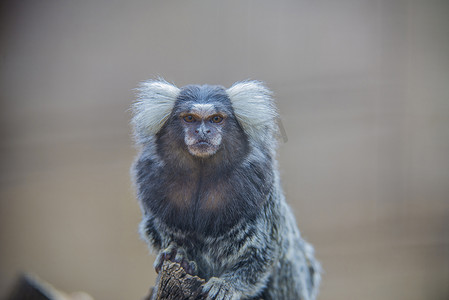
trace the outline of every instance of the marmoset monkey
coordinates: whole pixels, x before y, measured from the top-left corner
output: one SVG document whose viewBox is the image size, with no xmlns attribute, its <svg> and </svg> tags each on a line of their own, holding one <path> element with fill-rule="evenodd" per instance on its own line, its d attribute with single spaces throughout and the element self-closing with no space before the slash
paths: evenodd
<svg viewBox="0 0 449 300">
<path fill-rule="evenodd" d="M 179 88 L 163 80 L 143 82 L 139 89 L 138 100 L 132 105 L 133 117 L 132 122 L 136 144 L 140 146 L 140 152 L 132 168 L 132 174 L 143 215 L 140 228 L 142 236 L 158 254 L 155 263 L 157 272 L 166 259 L 178 262 L 188 273 L 197 275 L 207 281 L 202 290 L 209 299 L 249 299 L 256 298 L 283 300 L 309 300 L 316 299 L 320 277 L 320 267 L 314 256 L 312 247 L 302 239 L 293 215 L 284 198 L 277 169 L 276 155 L 277 139 L 277 111 L 270 92 L 261 82 L 255 81 L 238 82 L 228 89 L 219 86 L 203 85 L 191 85 Z"/>
</svg>

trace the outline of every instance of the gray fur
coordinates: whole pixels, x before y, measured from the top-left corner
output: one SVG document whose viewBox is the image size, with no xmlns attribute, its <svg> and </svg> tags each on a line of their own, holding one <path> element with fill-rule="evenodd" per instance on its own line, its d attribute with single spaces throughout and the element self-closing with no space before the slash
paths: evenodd
<svg viewBox="0 0 449 300">
<path fill-rule="evenodd" d="M 258 297 L 265 299 L 292 299 L 311 300 L 316 299 L 320 277 L 320 267 L 314 256 L 312 247 L 301 238 L 294 217 L 283 196 L 275 157 L 276 143 L 276 109 L 270 92 L 261 82 L 249 81 L 235 84 L 227 90 L 218 86 L 189 86 L 179 89 L 164 82 L 151 81 L 141 86 L 139 98 L 134 107 L 133 124 L 137 142 L 142 148 L 131 170 L 143 214 L 140 230 L 150 247 L 158 253 L 155 266 L 159 264 L 176 250 L 176 260 L 187 260 L 199 276 L 208 280 L 203 290 L 208 293 L 208 299 L 252 299 Z M 219 148 L 214 154 L 203 157 L 192 154 L 185 142 L 186 128 L 192 125 L 183 123 L 180 114 L 191 111 L 192 107 L 212 108 L 226 116 L 225 122 L 216 125 L 220 140 Z M 156 110 L 161 104 L 164 108 L 171 107 L 169 114 Z M 162 115 L 158 125 L 154 120 Z M 167 102 L 167 96 L 175 98 Z M 168 92 L 163 92 L 164 86 L 168 88 Z M 166 97 L 162 101 L 158 96 Z"/>
</svg>

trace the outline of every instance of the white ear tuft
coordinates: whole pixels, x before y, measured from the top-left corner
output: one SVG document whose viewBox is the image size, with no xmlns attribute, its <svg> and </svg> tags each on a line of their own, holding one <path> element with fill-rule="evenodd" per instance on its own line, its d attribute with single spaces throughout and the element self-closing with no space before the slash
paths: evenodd
<svg viewBox="0 0 449 300">
<path fill-rule="evenodd" d="M 263 140 L 266 138 L 272 138 L 277 127 L 276 124 L 276 119 L 278 115 L 274 101 L 271 96 L 273 93 L 264 86 L 262 82 L 256 81 L 244 81 L 242 82 L 238 82 L 231 86 L 227 91 L 228 97 L 230 98 L 234 111 L 236 117 L 243 129 L 251 139 L 258 140 Z"/>
<path fill-rule="evenodd" d="M 143 141 L 149 137 L 155 135 L 162 127 L 167 120 L 172 110 L 176 100 L 180 92 L 179 88 L 169 83 L 162 79 L 158 80 L 150 80 L 141 83 L 139 88 L 137 88 L 138 93 L 138 97 L 136 101 L 132 106 L 133 117 L 131 122 L 134 128 L 134 133 L 137 141 Z"/>
</svg>

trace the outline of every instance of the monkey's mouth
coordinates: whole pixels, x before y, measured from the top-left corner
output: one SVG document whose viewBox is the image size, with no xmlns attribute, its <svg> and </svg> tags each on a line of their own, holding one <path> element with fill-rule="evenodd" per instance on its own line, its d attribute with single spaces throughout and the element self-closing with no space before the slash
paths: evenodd
<svg viewBox="0 0 449 300">
<path fill-rule="evenodd" d="M 195 145 L 199 147 L 206 147 L 213 146 L 213 145 L 206 141 L 198 141 L 198 142 L 193 145 Z"/>
<path fill-rule="evenodd" d="M 187 147 L 189 151 L 192 155 L 200 157 L 205 157 L 213 155 L 218 150 L 218 146 L 214 145 L 209 142 L 205 140 L 199 140 L 199 141 Z"/>
</svg>

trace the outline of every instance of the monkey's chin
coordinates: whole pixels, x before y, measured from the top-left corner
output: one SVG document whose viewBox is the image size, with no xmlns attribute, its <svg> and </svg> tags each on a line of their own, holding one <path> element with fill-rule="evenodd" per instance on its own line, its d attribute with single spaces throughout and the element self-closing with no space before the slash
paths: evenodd
<svg viewBox="0 0 449 300">
<path fill-rule="evenodd" d="M 216 146 L 207 142 L 199 142 L 188 146 L 189 153 L 194 156 L 204 158 L 209 157 L 213 155 L 217 152 L 218 148 L 218 146 Z"/>
</svg>

